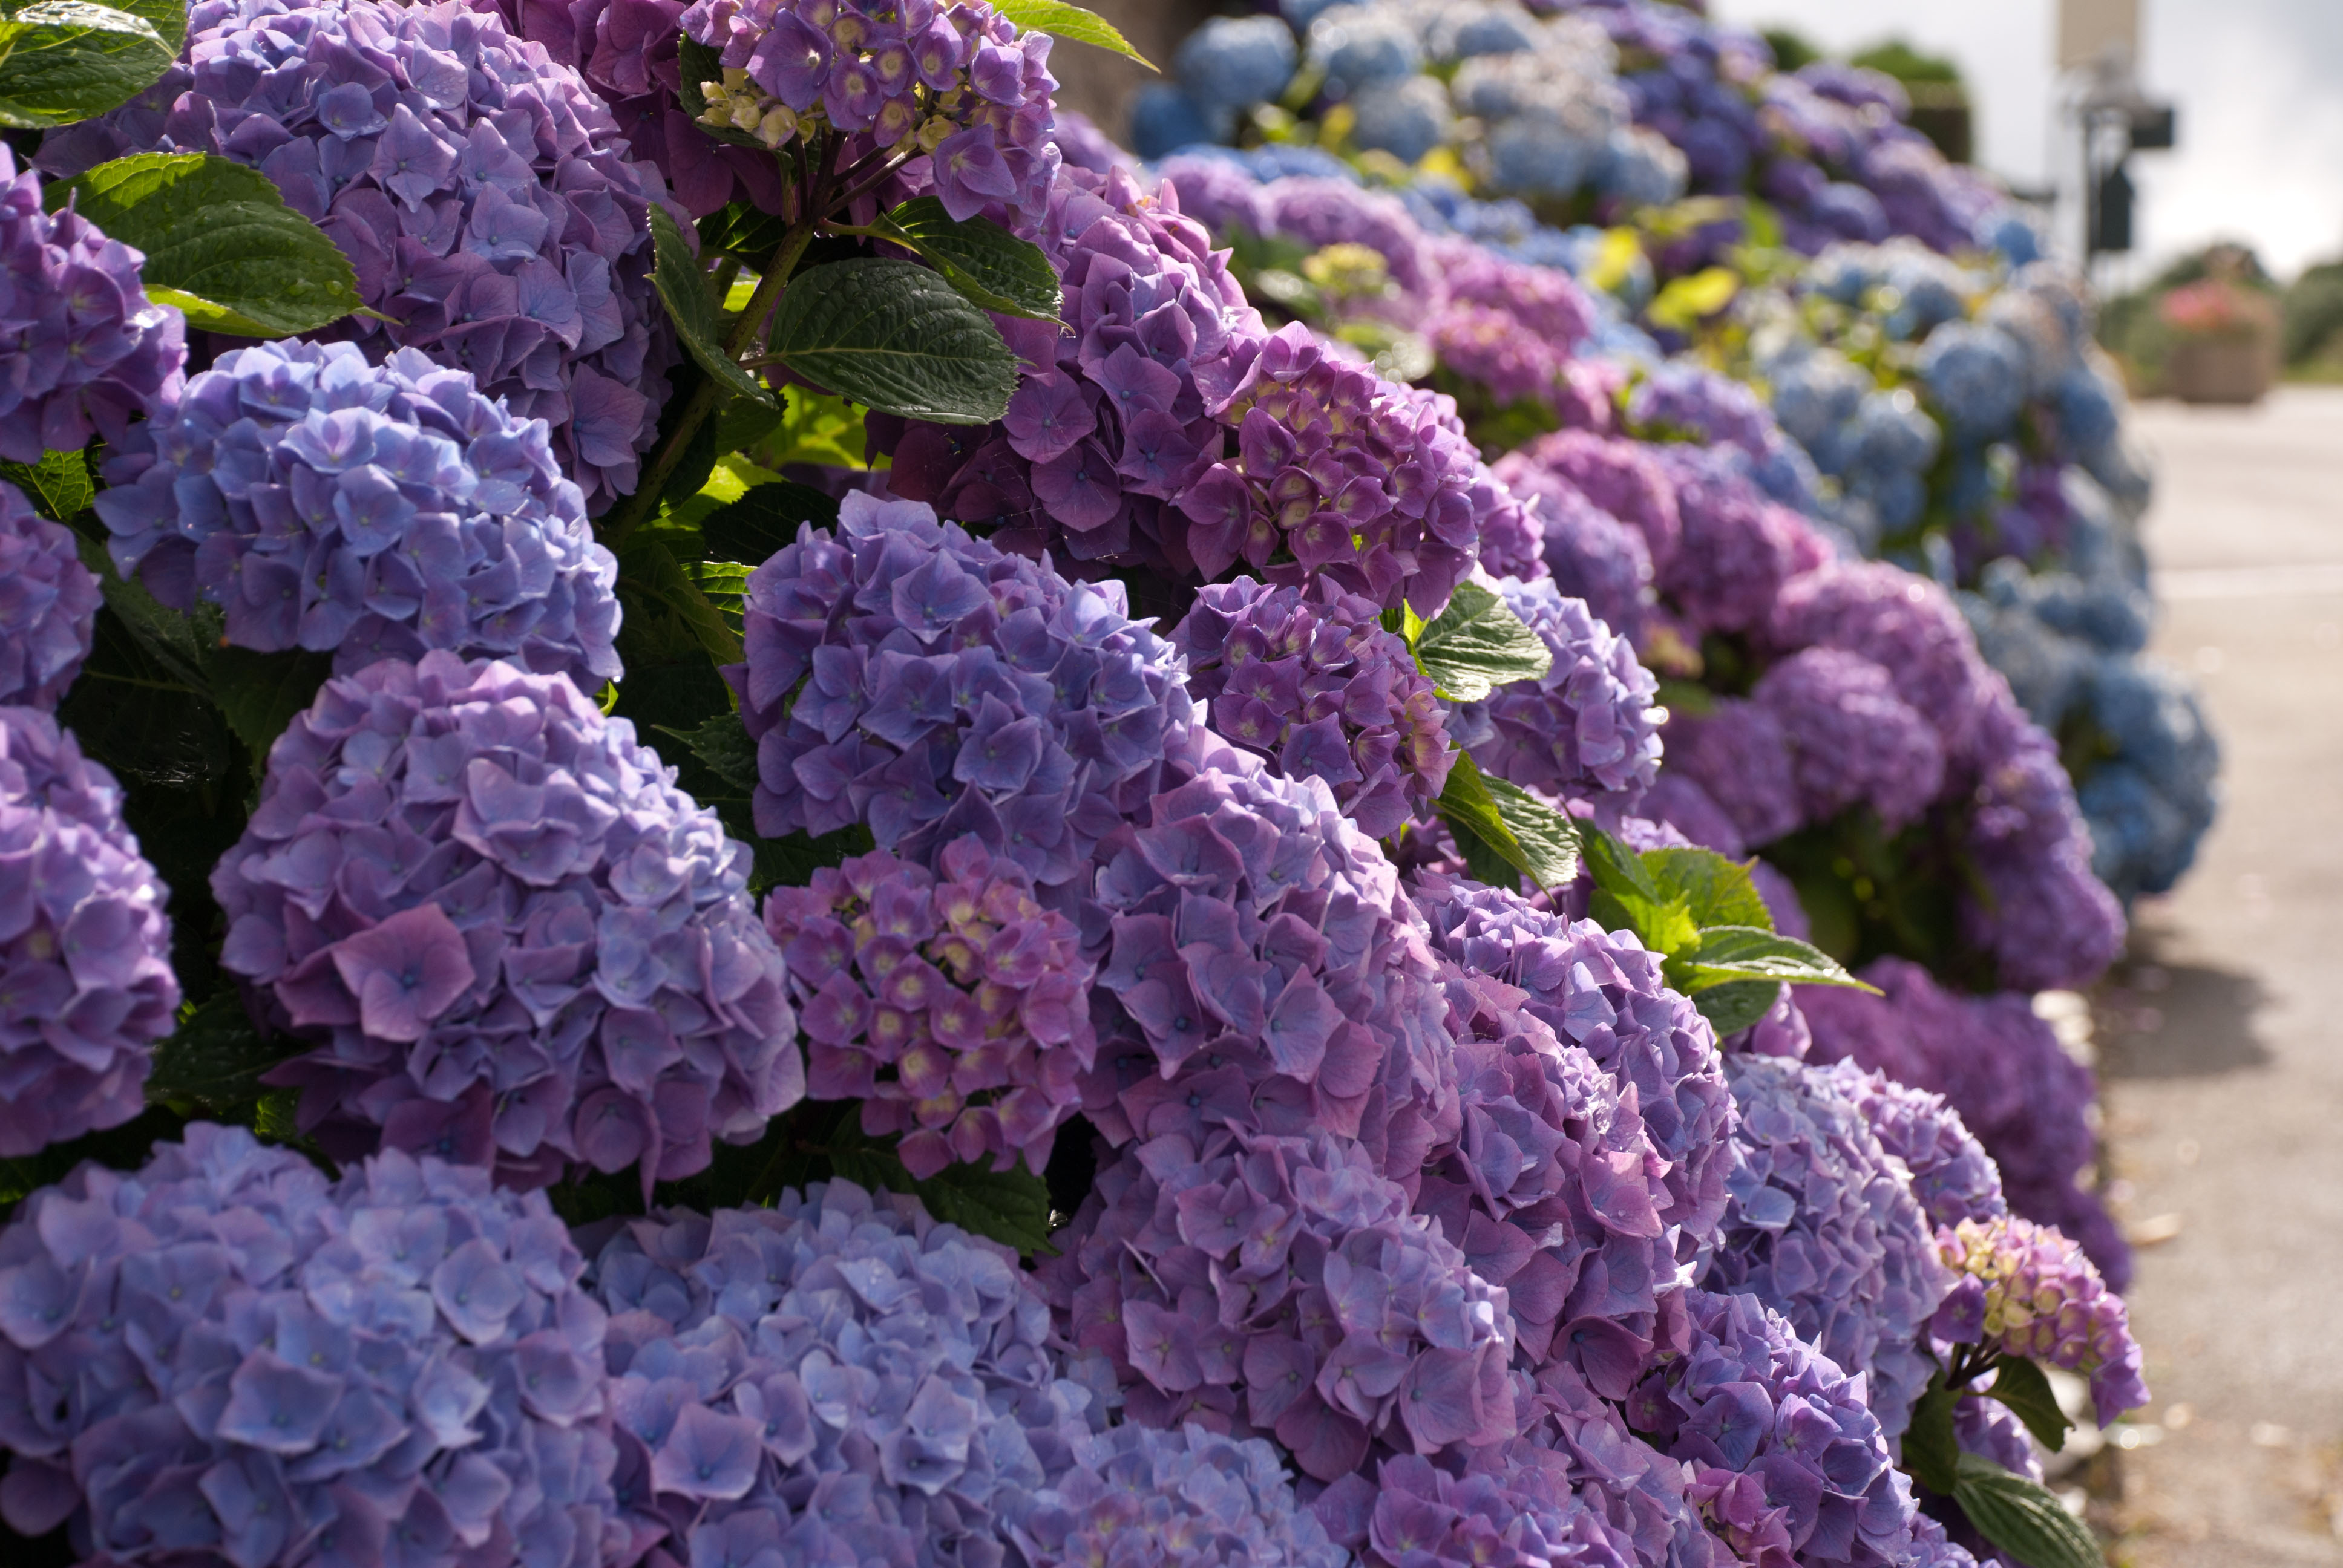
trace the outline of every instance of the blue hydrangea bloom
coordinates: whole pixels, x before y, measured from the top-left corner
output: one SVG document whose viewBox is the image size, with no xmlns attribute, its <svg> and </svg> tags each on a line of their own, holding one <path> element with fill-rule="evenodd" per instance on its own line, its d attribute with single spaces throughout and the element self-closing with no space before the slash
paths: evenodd
<svg viewBox="0 0 2343 1568">
<path fill-rule="evenodd" d="M 194 379 L 170 416 L 137 428 L 109 457 L 96 506 L 118 568 L 136 572 L 164 604 L 186 610 L 199 598 L 223 607 L 229 642 L 266 652 L 298 648 L 334 653 L 337 672 L 350 673 L 385 658 L 418 658 L 427 650 L 511 659 L 538 672 L 568 674 L 590 688 L 619 675 L 616 558 L 594 540 L 578 490 L 563 474 L 543 421 L 518 418 L 478 390 L 471 376 L 405 348 L 373 365 L 357 345 L 287 341 L 230 351 Z"/>
<path fill-rule="evenodd" d="M 0 1491 L 0 1513 L 24 1536 L 65 1525 L 76 1552 L 120 1565 L 224 1561 L 251 1568 L 354 1568 L 392 1561 L 441 1568 L 486 1561 L 543 1568 L 597 1568 L 626 1547 L 610 1483 L 616 1456 L 603 1381 L 605 1312 L 578 1286 L 584 1261 L 544 1196 L 492 1190 L 486 1172 L 386 1151 L 332 1183 L 293 1151 L 259 1144 L 246 1130 L 196 1123 L 127 1176 L 90 1163 L 30 1197 L 0 1239 L 0 1441 L 16 1454 Z"/>
<path fill-rule="evenodd" d="M 1360 90 L 1350 102 L 1356 115 L 1353 137 L 1359 146 L 1384 151 L 1409 164 L 1416 163 L 1450 136 L 1453 123 L 1448 95 L 1437 80 L 1417 75 L 1394 83 L 1378 84 Z"/>
<path fill-rule="evenodd" d="M 805 1091 L 783 961 L 745 890 L 750 853 L 673 783 L 675 773 L 566 678 L 433 652 L 416 666 L 391 659 L 329 681 L 272 747 L 258 803 L 242 837 L 216 867 L 211 886 L 230 923 L 221 962 L 246 981 L 271 1022 L 304 1047 L 271 1081 L 302 1088 L 299 1124 L 340 1158 L 383 1144 L 494 1168 L 511 1185 L 547 1184 L 579 1164 L 610 1173 L 640 1165 L 643 1187 L 707 1168 L 713 1139 L 747 1143 Z"/>
<path fill-rule="evenodd" d="M 1420 71 L 1424 60 L 1422 42 L 1411 17 L 1394 5 L 1370 4 L 1342 4 L 1319 12 L 1308 27 L 1309 62 L 1324 72 L 1329 93 L 1346 97 L 1375 85 L 1399 81 Z"/>
<path fill-rule="evenodd" d="M 1183 90 L 1201 106 L 1239 111 L 1280 96 L 1292 76 L 1298 58 L 1292 30 L 1275 16 L 1213 17 L 1183 40 L 1174 56 L 1175 70 Z"/>
<path fill-rule="evenodd" d="M 178 310 L 149 302 L 140 280 L 141 253 L 108 237 L 72 208 L 52 214 L 45 209 L 40 178 L 29 169 L 19 175 L 15 152 L 0 148 L 0 265 L 9 284 L 0 318 L 0 458 L 29 465 L 38 463 L 45 451 L 80 451 L 96 436 L 117 443 L 136 418 L 169 407 L 182 387 L 186 354 L 184 320 Z"/>
<path fill-rule="evenodd" d="M 1452 731 L 1486 772 L 1552 794 L 1629 807 L 1650 784 L 1660 767 L 1662 742 L 1653 715 L 1656 679 L 1637 659 L 1632 644 L 1594 617 L 1584 601 L 1564 596 L 1549 578 L 1529 582 L 1503 578 L 1497 586 L 1506 607 L 1539 635 L 1554 657 L 1547 675 L 1499 687 L 1483 703 L 1459 705 L 1452 718 Z"/>
<path fill-rule="evenodd" d="M 677 345 L 652 285 L 648 208 L 669 199 L 659 171 L 635 157 L 608 109 L 574 70 L 507 31 L 498 15 L 463 4 L 385 5 L 367 0 L 205 0 L 190 8 L 183 60 L 136 101 L 45 141 L 41 167 L 71 175 L 108 158 L 146 151 L 217 154 L 266 173 L 294 210 L 319 223 L 351 259 L 364 302 L 389 320 L 354 316 L 337 326 L 378 357 L 404 345 L 471 374 L 488 397 L 506 401 L 515 420 L 543 419 L 562 474 L 580 486 L 587 509 L 597 515 L 634 488 L 640 454 L 651 447 Z"/>
<path fill-rule="evenodd" d="M 138 1115 L 155 1040 L 171 1031 L 181 993 L 171 966 L 166 890 L 122 820 L 122 792 L 107 769 L 84 757 L 71 734 L 37 709 L 0 705 L 0 1156 L 21 1157 Z"/>
<path fill-rule="evenodd" d="M 101 600 L 96 577 L 81 561 L 73 530 L 40 516 L 15 486 L 0 480 L 0 705 L 23 705 L 53 711 L 92 649 L 96 614 Z"/>
<path fill-rule="evenodd" d="M 781 1191 L 771 1207 L 699 1213 L 677 1209 L 584 1229 L 593 1296 L 609 1313 L 606 1384 L 618 1452 L 616 1483 L 637 1552 L 658 1545 L 670 1561 L 707 1563 L 892 1563 L 927 1568 L 999 1562 L 1004 1521 L 1075 1467 L 1075 1445 L 1104 1417 L 1090 1388 L 1063 1375 L 1049 1340 L 1051 1315 L 1010 1249 L 932 1220 L 917 1200 L 836 1181 Z"/>
<path fill-rule="evenodd" d="M 1515 1388 L 1505 1369 L 1514 1346 L 1505 1290 L 1489 1284 L 1428 1218 L 1408 1212 L 1408 1198 L 1355 1141 L 1322 1132 L 1307 1137 L 1259 1136 L 1220 1128 L 1199 1140 L 1175 1133 L 1134 1144 L 1100 1171 L 1095 1186 L 1040 1272 L 1064 1337 L 1080 1350 L 1101 1352 L 1113 1363 L 1131 1422 L 1165 1428 L 1192 1418 L 1242 1436 L 1272 1432 L 1305 1475 L 1328 1483 L 1358 1471 L 1373 1452 L 1462 1453 L 1511 1438 L 1516 1429 Z"/>
<path fill-rule="evenodd" d="M 1917 367 L 1935 405 L 1956 437 L 1974 442 L 2001 438 L 2010 432 L 2023 405 L 2027 385 L 2027 363 L 2022 346 L 2012 336 L 1995 326 L 1955 321 L 1931 332 L 1922 348 Z"/>
<path fill-rule="evenodd" d="M 1224 115 L 1210 115 L 1182 87 L 1163 82 L 1151 82 L 1142 85 L 1133 99 L 1130 114 L 1130 133 L 1133 150 L 1141 157 L 1151 161 L 1163 158 L 1182 150 L 1212 143 L 1233 131 L 1232 120 Z"/>
<path fill-rule="evenodd" d="M 1702 1277 L 1705 1289 L 1747 1292 L 1786 1318 L 1819 1351 L 1848 1371 L 1868 1373 L 1869 1408 L 1889 1437 L 1901 1433 L 1934 1369 L 1926 1346 L 1926 1324 L 1954 1282 L 1936 1256 L 1933 1224 L 1916 1196 L 1909 1170 L 1890 1157 L 1839 1081 L 1844 1071 L 1773 1057 L 1728 1056 L 1726 1068 L 1739 1111 L 1725 1229 Z"/>
<path fill-rule="evenodd" d="M 759 753 L 755 824 L 766 838 L 868 824 L 880 847 L 925 864 L 950 841 L 970 832 L 1047 887 L 1066 885 L 1088 864 L 1093 849 L 1162 785 L 1165 752 L 1176 747 L 1192 717 L 1183 665 L 1170 643 L 1127 616 L 1121 584 L 1069 583 L 1050 569 L 937 521 L 928 506 L 856 494 L 846 498 L 837 533 L 808 527 L 749 578 L 745 609 L 746 663 L 727 668 Z"/>
</svg>

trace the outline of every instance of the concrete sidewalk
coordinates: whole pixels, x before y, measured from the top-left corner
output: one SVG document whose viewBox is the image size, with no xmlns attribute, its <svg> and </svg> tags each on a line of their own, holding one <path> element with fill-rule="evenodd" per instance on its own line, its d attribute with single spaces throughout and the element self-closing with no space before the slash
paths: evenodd
<svg viewBox="0 0 2343 1568">
<path fill-rule="evenodd" d="M 2144 406 L 2139 427 L 2157 461 L 2158 498 L 2147 528 L 2163 608 L 2156 651 L 2195 675 L 2226 750 L 2221 818 L 2180 890 L 2138 908 L 2130 955 L 2102 992 L 2098 1032 L 2118 1201 L 2134 1231 L 2171 1239 L 2143 1247 L 2130 1307 L 2155 1396 L 2123 1453 L 2117 1561 L 2147 1568 L 2343 1563 L 2343 389 L 2288 389 L 2252 411 Z"/>
</svg>

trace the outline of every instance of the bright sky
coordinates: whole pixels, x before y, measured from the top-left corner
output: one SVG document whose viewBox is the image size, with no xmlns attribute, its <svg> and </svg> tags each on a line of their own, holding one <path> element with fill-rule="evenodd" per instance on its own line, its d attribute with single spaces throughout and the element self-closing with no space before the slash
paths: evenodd
<svg viewBox="0 0 2343 1568">
<path fill-rule="evenodd" d="M 2178 104 L 2180 146 L 2174 153 L 2137 155 L 2131 165 L 2140 198 L 2135 227 L 2139 251 L 2126 270 L 2140 276 L 2162 260 L 2216 238 L 2246 239 L 2282 277 L 2314 261 L 2343 256 L 2343 0 L 2144 0 L 2143 80 L 2150 95 Z M 2057 0 L 1710 0 L 1713 15 L 1746 25 L 1788 25 L 1837 53 L 1895 35 L 1958 60 L 1980 103 L 1980 162 L 2024 184 L 2040 186 L 2056 171 L 2071 187 L 2077 154 L 2074 133 L 2056 115 L 2057 83 L 2052 64 Z"/>
</svg>

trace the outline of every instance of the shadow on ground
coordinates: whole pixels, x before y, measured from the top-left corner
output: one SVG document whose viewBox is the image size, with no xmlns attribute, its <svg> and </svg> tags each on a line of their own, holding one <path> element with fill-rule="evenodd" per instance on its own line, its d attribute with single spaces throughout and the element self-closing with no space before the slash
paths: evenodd
<svg viewBox="0 0 2343 1568">
<path fill-rule="evenodd" d="M 2197 964 L 2158 962 L 2158 932 L 2145 929 L 2136 933 L 2127 960 L 2109 973 L 2095 999 L 2098 1030 L 2098 1070 L 2104 1079 L 2147 1081 L 2216 1076 L 2270 1065 L 2274 1054 L 2261 1034 L 2260 1018 L 2271 997 L 2260 977 L 2247 972 Z"/>
</svg>

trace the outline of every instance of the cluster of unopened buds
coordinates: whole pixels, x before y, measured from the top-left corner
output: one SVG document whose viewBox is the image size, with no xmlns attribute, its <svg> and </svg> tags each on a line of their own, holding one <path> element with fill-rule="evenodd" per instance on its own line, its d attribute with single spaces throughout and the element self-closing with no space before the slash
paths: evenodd
<svg viewBox="0 0 2343 1568">
<path fill-rule="evenodd" d="M 754 136 L 769 149 L 778 151 L 803 131 L 811 132 L 829 123 L 819 107 L 799 112 L 763 90 L 744 67 L 725 67 L 719 79 L 699 84 L 705 106 L 699 122 L 717 130 L 734 130 Z M 934 100 L 938 112 L 920 120 L 916 111 L 889 103 L 868 127 L 880 146 L 893 146 L 909 133 L 921 153 L 931 153 L 961 126 L 952 116 L 965 94 L 955 87 Z"/>
</svg>

